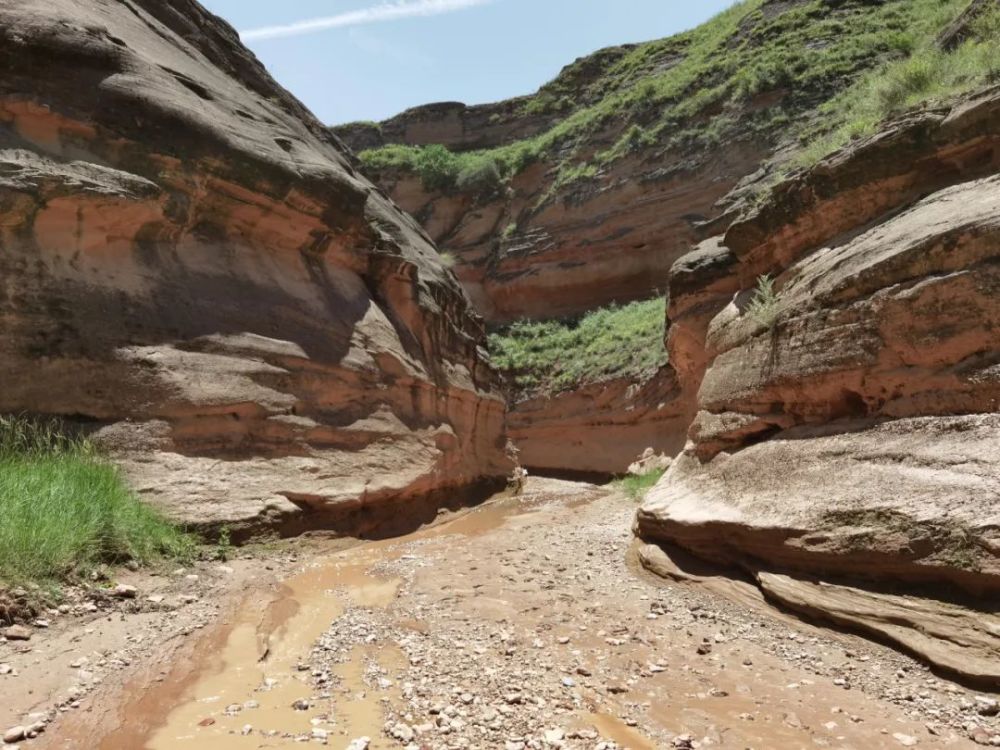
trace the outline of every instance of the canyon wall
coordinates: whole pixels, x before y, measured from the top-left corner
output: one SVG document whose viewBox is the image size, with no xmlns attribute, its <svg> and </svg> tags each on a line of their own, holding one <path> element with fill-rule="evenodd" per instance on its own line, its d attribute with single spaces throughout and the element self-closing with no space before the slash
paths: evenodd
<svg viewBox="0 0 1000 750">
<path fill-rule="evenodd" d="M 697 411 L 683 452 L 638 512 L 636 530 L 643 539 L 751 573 L 769 598 L 794 610 L 874 633 L 976 681 L 1000 683 L 1000 645 L 995 607 L 1000 586 L 1000 88 L 990 88 L 951 107 L 918 111 L 777 186 L 760 205 L 676 264 L 671 281 L 671 359 L 684 392 L 697 398 Z M 751 308 L 756 279 L 764 273 L 775 279 L 775 301 L 763 311 Z M 652 568 L 681 575 L 655 546 L 643 553 Z"/>
<path fill-rule="evenodd" d="M 230 527 L 237 538 L 264 529 L 290 533 L 316 527 L 375 534 L 432 518 L 437 508 L 501 481 L 511 468 L 504 452 L 505 407 L 497 376 L 484 356 L 484 326 L 423 230 L 356 172 L 338 140 L 268 75 L 230 27 L 191 0 L 122 0 L 89 4 L 71 0 L 25 0 L 0 7 L 0 412 L 58 415 L 86 426 L 97 442 L 112 451 L 141 495 L 192 527 Z"/>
<path fill-rule="evenodd" d="M 575 61 L 534 94 L 494 104 L 471 106 L 450 102 L 417 107 L 381 123 L 353 123 L 333 129 L 360 157 L 366 174 L 419 222 L 454 262 L 454 272 L 492 329 L 520 320 L 574 319 L 599 307 L 659 297 L 669 288 L 671 266 L 697 243 L 725 229 L 743 200 L 771 176 L 828 116 L 820 108 L 878 66 L 904 54 L 886 41 L 925 33 L 927 13 L 906 1 L 755 0 L 734 6 L 693 30 L 665 39 L 604 49 Z M 667 387 L 609 372 L 601 382 L 582 382 L 563 392 L 517 395 L 511 406 L 511 432 L 527 464 L 546 470 L 586 471 L 594 467 L 595 446 L 614 446 L 597 452 L 600 471 L 621 472 L 647 447 L 674 452 L 682 445 L 693 401 L 664 406 Z M 681 341 L 702 323 L 696 303 L 670 298 L 690 318 L 671 333 L 682 356 L 703 356 Z M 681 362 L 676 367 L 679 388 L 692 366 L 697 381 L 698 362 Z M 963 2 L 947 0 L 943 11 L 959 13 Z"/>
</svg>

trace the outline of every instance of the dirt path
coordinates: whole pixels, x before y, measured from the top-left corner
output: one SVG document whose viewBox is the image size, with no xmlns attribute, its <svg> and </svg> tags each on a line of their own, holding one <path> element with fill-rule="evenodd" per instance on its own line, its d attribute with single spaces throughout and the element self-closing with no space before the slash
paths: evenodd
<svg viewBox="0 0 1000 750">
<path fill-rule="evenodd" d="M 269 595 L 265 586 L 174 660 L 170 671 L 137 670 L 117 693 L 95 693 L 92 704 L 54 725 L 35 746 L 53 748 L 216 750 L 289 747 L 304 741 L 341 748 L 588 748 L 817 748 L 976 747 L 967 739 L 970 725 L 997 721 L 980 715 L 984 699 L 934 676 L 909 659 L 863 640 L 812 628 L 756 605 L 748 592 L 741 605 L 701 588 L 669 584 L 641 573 L 634 563 L 630 525 L 635 506 L 619 494 L 576 483 L 534 479 L 523 497 L 494 503 L 442 525 L 401 539 L 367 544 L 320 558 Z"/>
</svg>

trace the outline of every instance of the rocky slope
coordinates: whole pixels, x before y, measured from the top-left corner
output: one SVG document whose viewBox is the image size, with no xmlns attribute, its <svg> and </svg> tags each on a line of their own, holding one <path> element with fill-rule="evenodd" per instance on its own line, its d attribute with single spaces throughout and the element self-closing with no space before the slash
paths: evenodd
<svg viewBox="0 0 1000 750">
<path fill-rule="evenodd" d="M 958 104 L 910 115 L 776 187 L 765 202 L 676 265 L 671 286 L 671 355 L 689 397 L 697 391 L 697 414 L 690 427 L 687 447 L 638 512 L 637 529 L 642 538 L 683 548 L 713 562 L 739 566 L 751 573 L 769 598 L 796 611 L 828 618 L 897 642 L 941 666 L 975 680 L 1000 684 L 1000 644 L 994 612 L 1000 585 L 1000 240 L 1000 88 L 992 88 Z M 762 273 L 774 276 L 776 295 L 765 315 L 750 312 L 754 282 Z"/>
<path fill-rule="evenodd" d="M 482 349 L 484 327 L 422 230 L 355 172 L 338 141 L 268 75 L 230 27 L 190 0 L 126 0 L 97 3 L 27 0 L 0 7 L 0 257 L 0 411 L 61 415 L 87 425 L 99 441 L 116 451 L 132 483 L 149 499 L 193 526 L 231 525 L 236 536 L 266 527 L 290 532 L 316 526 L 371 532 L 387 518 L 405 526 L 505 474 L 504 403 Z"/>
</svg>

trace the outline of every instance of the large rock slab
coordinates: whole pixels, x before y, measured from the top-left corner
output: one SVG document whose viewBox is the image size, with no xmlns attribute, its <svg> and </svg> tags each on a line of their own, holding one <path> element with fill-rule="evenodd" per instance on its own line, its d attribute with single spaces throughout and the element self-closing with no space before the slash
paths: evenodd
<svg viewBox="0 0 1000 750">
<path fill-rule="evenodd" d="M 0 7 L 0 362 L 0 411 L 59 415 L 83 421 L 118 455 L 136 487 L 179 519 L 201 526 L 231 525 L 236 533 L 274 527 L 289 531 L 325 526 L 372 532 L 386 518 L 415 522 L 474 487 L 505 475 L 504 402 L 482 347 L 483 326 L 423 230 L 356 172 L 338 142 L 303 106 L 276 84 L 228 25 L 191 0 L 140 0 L 118 3 L 27 0 Z"/>
<path fill-rule="evenodd" d="M 696 411 L 684 451 L 638 512 L 636 529 L 645 539 L 677 545 L 701 558 L 750 570 L 770 598 L 798 611 L 862 629 L 897 642 L 945 668 L 977 680 L 1000 679 L 996 631 L 978 627 L 976 609 L 994 613 L 1000 590 L 1000 179 L 1000 91 L 994 87 L 948 108 L 908 117 L 778 186 L 770 197 L 732 225 L 724 237 L 708 241 L 673 266 L 669 315 L 677 317 L 679 330 L 667 339 L 685 392 L 696 389 Z M 753 287 L 762 272 L 773 275 L 776 297 L 767 315 L 752 314 Z"/>
</svg>

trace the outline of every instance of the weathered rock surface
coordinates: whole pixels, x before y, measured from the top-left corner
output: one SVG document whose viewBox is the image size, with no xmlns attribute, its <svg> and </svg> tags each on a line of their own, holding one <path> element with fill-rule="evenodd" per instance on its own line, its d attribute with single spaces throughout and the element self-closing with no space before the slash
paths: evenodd
<svg viewBox="0 0 1000 750">
<path fill-rule="evenodd" d="M 483 326 L 422 230 L 355 172 L 336 139 L 269 76 L 229 27 L 191 0 L 140 0 L 118 3 L 26 0 L 0 7 L 0 365 L 0 411 L 56 414 L 89 422 L 100 440 L 116 449 L 131 480 L 146 497 L 193 525 L 231 524 L 237 534 L 264 526 L 293 531 L 317 525 L 368 531 L 387 515 L 407 524 L 473 486 L 508 472 L 503 450 L 504 404 L 481 347 Z"/>
<path fill-rule="evenodd" d="M 418 175 L 387 170 L 373 176 L 395 201 L 418 219 L 436 243 L 456 256 L 455 273 L 488 323 L 501 324 L 524 318 L 546 319 L 578 315 L 600 306 L 654 297 L 665 290 L 669 266 L 699 238 L 699 225 L 721 215 L 718 203 L 745 175 L 754 172 L 771 151 L 767 143 L 746 142 L 730 144 L 722 155 L 697 159 L 683 153 L 638 153 L 604 168 L 598 178 L 555 189 L 558 163 L 541 161 L 513 178 L 511 189 L 489 199 L 472 193 L 428 191 Z M 604 133 L 600 144 L 612 145 L 621 132 Z M 520 124 L 515 120 L 507 140 L 520 138 Z M 445 126 L 439 140 L 449 140 Z"/>
<path fill-rule="evenodd" d="M 588 474 L 620 474 L 649 447 L 657 453 L 675 455 L 683 448 L 685 429 L 692 415 L 685 412 L 672 371 L 666 368 L 640 384 L 629 378 L 600 382 L 550 396 L 540 396 L 514 404 L 509 414 L 508 432 L 520 450 L 520 462 L 527 467 L 549 471 Z"/>
<path fill-rule="evenodd" d="M 1000 635 L 945 601 L 995 611 L 1000 585 L 1000 269 L 1000 90 L 991 89 L 952 108 L 909 118 L 779 186 L 760 208 L 677 264 L 671 286 L 671 315 L 680 313 L 680 330 L 670 333 L 671 358 L 681 383 L 697 385 L 697 410 L 685 450 L 639 511 L 636 530 L 646 539 L 671 542 L 707 560 L 749 568 L 767 594 L 796 610 L 827 617 L 892 639 L 940 665 L 973 678 L 1000 681 Z M 747 312 L 755 279 L 761 273 L 774 274 L 777 293 L 770 325 Z M 930 598 L 921 602 L 874 593 L 884 582 Z"/>
</svg>

